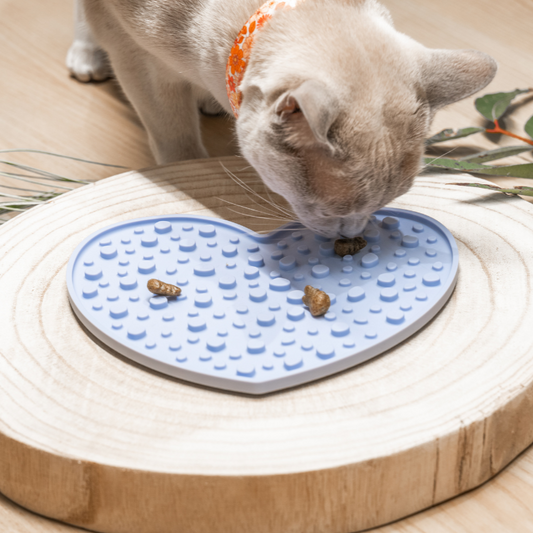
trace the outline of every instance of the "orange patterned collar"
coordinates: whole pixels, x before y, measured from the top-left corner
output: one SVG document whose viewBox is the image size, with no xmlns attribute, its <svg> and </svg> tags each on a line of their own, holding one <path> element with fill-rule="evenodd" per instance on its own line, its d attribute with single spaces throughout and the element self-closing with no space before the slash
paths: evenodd
<svg viewBox="0 0 533 533">
<path fill-rule="evenodd" d="M 282 9 L 295 7 L 304 0 L 269 0 L 257 10 L 242 28 L 237 37 L 231 50 L 226 67 L 226 88 L 231 107 L 236 118 L 239 116 L 239 111 L 242 99 L 242 94 L 239 89 L 240 84 L 244 75 L 257 31 L 271 18 L 277 10 Z"/>
</svg>

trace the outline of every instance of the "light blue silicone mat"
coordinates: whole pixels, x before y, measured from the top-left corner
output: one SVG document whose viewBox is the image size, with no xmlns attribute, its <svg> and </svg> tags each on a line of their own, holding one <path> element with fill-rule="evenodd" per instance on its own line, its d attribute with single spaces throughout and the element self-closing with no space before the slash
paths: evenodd
<svg viewBox="0 0 533 533">
<path fill-rule="evenodd" d="M 105 227 L 84 240 L 71 255 L 67 271 L 67 283 L 71 305 L 79 319 L 100 340 L 128 358 L 160 372 L 192 382 L 230 391 L 261 394 L 299 385 L 346 369 L 380 354 L 410 336 L 430 320 L 446 302 L 454 288 L 458 270 L 458 249 L 450 232 L 436 220 L 418 213 L 397 209 L 381 209 L 371 219 L 363 233 L 368 245 L 354 256 L 339 257 L 333 252 L 334 239 L 326 239 L 295 223 L 283 227 L 268 235 L 259 235 L 228 221 L 198 216 L 170 216 L 136 219 Z M 302 302 L 303 288 L 309 284 L 329 293 L 332 305 L 325 316 L 314 318 Z M 151 295 L 146 286 L 151 277 L 180 286 L 183 292 L 177 299 Z"/>
</svg>

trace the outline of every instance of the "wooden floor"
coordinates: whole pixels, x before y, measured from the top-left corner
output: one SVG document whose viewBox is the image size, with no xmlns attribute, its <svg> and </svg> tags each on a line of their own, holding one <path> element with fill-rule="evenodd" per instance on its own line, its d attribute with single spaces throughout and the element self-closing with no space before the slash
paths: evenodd
<svg viewBox="0 0 533 533">
<path fill-rule="evenodd" d="M 135 168 L 151 166 L 154 162 L 146 143 L 146 136 L 138 120 L 114 82 L 86 85 L 69 78 L 64 65 L 64 60 L 72 35 L 72 6 L 70 0 L 0 0 L 0 51 L 0 148 L 30 148 L 50 151 Z M 425 0 L 382 0 L 392 12 L 397 28 L 428 46 L 438 48 L 477 48 L 491 54 L 500 64 L 499 74 L 487 90 L 493 92 L 533 86 L 533 2 L 529 0 L 508 0 L 501 2 L 482 0 L 453 0 L 429 2 Z M 375 530 L 381 533 L 446 533 L 508 532 L 517 533 L 533 531 L 533 449 L 531 448 L 494 479 L 472 492 L 394 524 Z M 72 528 L 29 513 L 0 496 L 0 524 L 3 530 L 23 533 L 78 531 Z M 97 180 L 115 172 L 110 169 L 50 158 L 38 155 L 19 154 L 11 157 L 15 160 L 81 179 Z M 204 138 L 211 156 L 234 154 L 236 147 L 232 134 L 232 121 L 226 117 L 204 118 Z M 440 112 L 434 124 L 434 132 L 444 128 L 484 124 L 473 107 L 473 97 Z M 533 97 L 505 122 L 507 128 L 522 134 L 524 122 L 533 114 Z M 459 144 L 486 148 L 517 143 L 511 139 L 478 135 Z M 526 180 L 496 178 L 497 183 L 511 182 L 532 185 Z M 531 155 L 517 157 L 517 161 L 532 161 Z"/>
</svg>

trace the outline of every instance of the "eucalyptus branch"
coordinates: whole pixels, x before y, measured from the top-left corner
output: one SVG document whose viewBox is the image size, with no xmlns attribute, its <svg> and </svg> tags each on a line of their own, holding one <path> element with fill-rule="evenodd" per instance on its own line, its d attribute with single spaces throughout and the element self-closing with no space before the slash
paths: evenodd
<svg viewBox="0 0 533 533">
<path fill-rule="evenodd" d="M 471 127 L 459 129 L 445 129 L 428 139 L 425 145 L 430 145 L 451 140 L 462 138 L 482 132 L 502 134 L 523 142 L 527 146 L 509 146 L 481 152 L 457 159 L 441 157 L 432 159 L 425 158 L 426 167 L 452 171 L 457 171 L 480 175 L 500 176 L 533 179 L 533 163 L 529 163 L 510 165 L 487 165 L 488 162 L 513 156 L 533 150 L 533 116 L 526 122 L 524 129 L 529 138 L 517 134 L 502 128 L 499 121 L 503 115 L 509 111 L 509 106 L 517 96 L 532 93 L 533 89 L 529 88 L 503 93 L 490 93 L 475 100 L 475 107 L 485 118 L 493 123 L 493 127 Z M 529 188 L 517 187 L 506 189 L 484 186 L 483 188 L 495 190 L 511 195 L 531 196 Z M 479 187 L 479 184 L 459 184 L 465 186 Z"/>
</svg>

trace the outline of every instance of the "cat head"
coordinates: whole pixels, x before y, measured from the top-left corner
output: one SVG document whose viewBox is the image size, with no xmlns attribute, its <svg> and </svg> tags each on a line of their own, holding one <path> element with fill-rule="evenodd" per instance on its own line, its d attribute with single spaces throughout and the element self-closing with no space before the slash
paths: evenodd
<svg viewBox="0 0 533 533">
<path fill-rule="evenodd" d="M 236 129 L 242 152 L 271 189 L 285 197 L 302 223 L 314 231 L 329 237 L 343 236 L 352 237 L 361 232 L 371 213 L 408 191 L 421 168 L 424 145 L 434 113 L 437 109 L 475 93 L 492 81 L 496 71 L 495 61 L 485 54 L 471 50 L 431 50 L 395 30 L 388 12 L 374 0 L 308 0 L 294 9 L 278 13 L 258 34 L 241 87 L 243 98 Z"/>
</svg>

